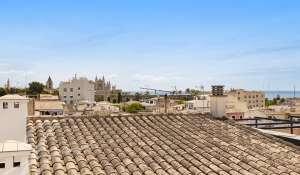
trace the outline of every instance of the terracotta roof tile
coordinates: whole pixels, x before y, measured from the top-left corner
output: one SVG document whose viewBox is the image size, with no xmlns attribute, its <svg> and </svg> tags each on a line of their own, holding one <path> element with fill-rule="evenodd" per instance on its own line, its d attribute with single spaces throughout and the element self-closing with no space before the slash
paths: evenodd
<svg viewBox="0 0 300 175">
<path fill-rule="evenodd" d="M 32 118 L 28 121 L 27 129 L 28 141 L 33 148 L 29 159 L 30 163 L 30 174 L 37 174 L 78 175 L 82 174 L 89 175 L 128 175 L 132 174 L 139 175 L 162 175 L 191 174 L 200 175 L 207 174 L 212 175 L 219 174 L 223 175 L 278 174 L 296 175 L 300 170 L 300 153 L 299 149 L 283 142 L 260 133 L 250 128 L 235 124 L 211 119 L 200 115 L 173 115 L 94 117 L 79 117 L 75 118 L 67 117 L 55 119 L 47 118 L 40 119 Z"/>
</svg>

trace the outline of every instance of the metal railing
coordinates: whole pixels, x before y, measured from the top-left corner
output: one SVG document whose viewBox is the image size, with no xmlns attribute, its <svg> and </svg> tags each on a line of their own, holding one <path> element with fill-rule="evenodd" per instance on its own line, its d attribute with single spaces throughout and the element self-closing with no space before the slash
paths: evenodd
<svg viewBox="0 0 300 175">
<path fill-rule="evenodd" d="M 258 117 L 242 119 L 235 119 L 235 121 L 241 124 L 248 125 L 246 126 L 254 127 L 260 129 L 274 130 L 279 129 L 290 129 L 290 134 L 294 134 L 294 129 L 300 128 L 300 116 L 291 116 L 291 115 L 287 118 L 289 119 L 284 119 L 270 118 Z"/>
</svg>

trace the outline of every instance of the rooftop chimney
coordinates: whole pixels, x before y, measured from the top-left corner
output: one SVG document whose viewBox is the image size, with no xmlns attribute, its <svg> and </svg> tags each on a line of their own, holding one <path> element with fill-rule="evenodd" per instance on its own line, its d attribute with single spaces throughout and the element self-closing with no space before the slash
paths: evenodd
<svg viewBox="0 0 300 175">
<path fill-rule="evenodd" d="M 224 85 L 213 85 L 212 88 L 212 95 L 215 96 L 224 96 Z"/>
</svg>

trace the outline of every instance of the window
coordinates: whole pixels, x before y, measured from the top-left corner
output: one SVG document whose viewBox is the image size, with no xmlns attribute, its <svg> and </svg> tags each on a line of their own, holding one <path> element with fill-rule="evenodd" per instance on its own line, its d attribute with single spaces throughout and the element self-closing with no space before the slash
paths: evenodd
<svg viewBox="0 0 300 175">
<path fill-rule="evenodd" d="M 238 100 L 240 100 L 240 97 L 238 97 Z"/>
<path fill-rule="evenodd" d="M 64 96 L 65 100 L 67 97 L 68 96 Z"/>
<path fill-rule="evenodd" d="M 73 92 L 73 88 L 70 88 L 70 92 Z"/>
<path fill-rule="evenodd" d="M 73 98 L 73 96 L 70 96 L 70 98 Z"/>
<path fill-rule="evenodd" d="M 240 119 L 244 118 L 242 117 L 244 116 L 240 116 Z"/>
<path fill-rule="evenodd" d="M 5 168 L 5 163 L 0 163 L 0 167 L 1 169 Z"/>
<path fill-rule="evenodd" d="M 80 96 L 80 94 L 77 95 Z"/>
<path fill-rule="evenodd" d="M 21 165 L 21 163 L 19 162 L 14 162 L 13 165 L 13 167 L 20 167 Z"/>
<path fill-rule="evenodd" d="M 78 90 L 80 90 L 80 87 L 78 87 Z"/>
<path fill-rule="evenodd" d="M 67 92 L 67 88 L 64 88 L 64 92 Z"/>
<path fill-rule="evenodd" d="M 14 108 L 19 108 L 20 104 L 17 102 L 14 103 Z"/>
<path fill-rule="evenodd" d="M 71 99 L 70 104 L 73 104 L 73 101 Z"/>
<path fill-rule="evenodd" d="M 3 109 L 8 109 L 8 102 L 3 102 Z"/>
<path fill-rule="evenodd" d="M 235 119 L 235 116 L 232 116 L 232 119 Z"/>
</svg>

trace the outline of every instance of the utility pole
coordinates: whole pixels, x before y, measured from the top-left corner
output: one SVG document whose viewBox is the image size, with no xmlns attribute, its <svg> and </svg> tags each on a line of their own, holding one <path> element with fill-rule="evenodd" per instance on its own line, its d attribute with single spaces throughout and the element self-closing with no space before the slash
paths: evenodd
<svg viewBox="0 0 300 175">
<path fill-rule="evenodd" d="M 294 90 L 294 99 L 296 99 L 296 86 L 295 85 L 293 86 Z"/>
<path fill-rule="evenodd" d="M 294 92 L 294 105 L 296 108 L 296 86 L 295 85 L 293 86 Z"/>
<path fill-rule="evenodd" d="M 164 103 L 165 113 L 169 112 L 168 111 L 168 96 L 169 95 L 165 94 L 164 99 Z"/>
<path fill-rule="evenodd" d="M 204 106 L 205 106 L 204 102 L 205 98 L 204 95 L 205 91 L 204 93 L 204 87 L 202 84 L 201 87 L 200 87 L 202 91 L 202 97 L 203 95 L 202 99 L 203 97 L 202 102 L 203 102 L 202 105 L 203 105 L 202 108 L 202 112 L 204 115 L 205 110 L 204 112 Z"/>
</svg>

